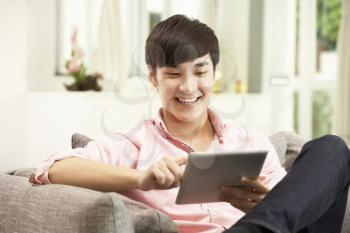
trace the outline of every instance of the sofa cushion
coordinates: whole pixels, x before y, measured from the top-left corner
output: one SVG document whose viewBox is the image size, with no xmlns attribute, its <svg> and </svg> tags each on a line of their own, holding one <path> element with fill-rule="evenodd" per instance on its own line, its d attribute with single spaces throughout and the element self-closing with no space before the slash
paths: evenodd
<svg viewBox="0 0 350 233">
<path fill-rule="evenodd" d="M 286 170 L 286 171 L 290 171 L 291 168 L 295 160 L 299 154 L 303 145 L 305 144 L 306 140 L 296 134 L 291 132 L 281 131 L 270 136 L 269 138 L 275 149 L 279 157 L 280 161 L 282 165 Z"/>
<path fill-rule="evenodd" d="M 125 206 L 117 194 L 113 193 L 104 193 L 86 189 L 71 186 L 54 184 L 50 185 L 43 185 L 35 186 L 28 182 L 28 178 L 4 174 L 0 174 L 0 232 L 34 232 L 38 233 L 51 232 L 65 232 L 69 233 L 82 232 L 102 232 L 121 232 L 134 232 L 132 224 Z"/>
<path fill-rule="evenodd" d="M 21 169 L 17 169 L 6 173 L 6 174 L 11 175 L 25 177 L 29 178 L 32 175 L 34 175 L 36 169 L 34 168 L 19 168 Z"/>
<path fill-rule="evenodd" d="M 90 138 L 82 134 L 78 133 L 74 133 L 71 138 L 71 146 L 73 149 L 78 148 L 82 148 L 86 146 L 89 142 L 93 140 L 93 139 Z"/>
<path fill-rule="evenodd" d="M 131 218 L 135 232 L 140 233 L 158 232 L 161 233 L 174 233 L 178 232 L 176 224 L 169 217 L 162 213 L 141 203 L 121 195 L 120 197 L 126 207 L 129 214 Z"/>
</svg>

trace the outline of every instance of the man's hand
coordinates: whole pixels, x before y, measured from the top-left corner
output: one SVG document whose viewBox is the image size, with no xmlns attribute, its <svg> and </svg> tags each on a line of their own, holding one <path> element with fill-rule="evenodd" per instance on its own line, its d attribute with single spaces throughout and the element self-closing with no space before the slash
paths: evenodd
<svg viewBox="0 0 350 233">
<path fill-rule="evenodd" d="M 220 195 L 222 201 L 229 202 L 233 206 L 238 209 L 246 213 L 248 212 L 264 199 L 264 198 L 270 190 L 261 182 L 261 176 L 257 179 L 249 179 L 244 177 L 240 180 L 243 187 L 229 187 L 227 186 L 222 188 Z"/>
<path fill-rule="evenodd" d="M 183 173 L 183 169 L 179 166 L 186 164 L 188 158 L 182 157 L 174 158 L 169 156 L 165 156 L 164 158 L 156 163 L 146 171 L 142 172 L 139 178 L 138 183 L 138 188 L 142 190 L 146 191 L 154 189 L 168 189 L 173 188 L 179 186 Z"/>
</svg>

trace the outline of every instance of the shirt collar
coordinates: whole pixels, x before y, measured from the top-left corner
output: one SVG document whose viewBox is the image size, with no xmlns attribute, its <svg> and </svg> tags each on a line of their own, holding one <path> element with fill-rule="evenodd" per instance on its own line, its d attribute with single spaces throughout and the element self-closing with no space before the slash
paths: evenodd
<svg viewBox="0 0 350 233">
<path fill-rule="evenodd" d="M 223 139 L 225 131 L 226 126 L 219 115 L 214 111 L 212 109 L 208 108 L 208 117 L 214 129 L 215 133 L 215 134 L 218 138 L 220 143 L 223 143 Z M 162 115 L 163 108 L 160 108 L 156 117 L 154 120 L 154 124 L 161 129 L 165 136 L 171 136 L 170 132 L 167 129 L 163 120 Z"/>
</svg>

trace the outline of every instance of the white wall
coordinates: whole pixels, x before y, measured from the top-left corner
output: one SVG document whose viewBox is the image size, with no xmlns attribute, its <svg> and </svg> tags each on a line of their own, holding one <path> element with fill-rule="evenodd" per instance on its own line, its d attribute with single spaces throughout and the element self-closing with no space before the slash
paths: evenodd
<svg viewBox="0 0 350 233">
<path fill-rule="evenodd" d="M 27 0 L 2 0 L 0 3 L 0 65 L 1 69 L 0 100 L 0 164 L 0 172 L 13 168 L 24 165 L 26 158 L 26 152 L 24 148 L 25 126 L 24 120 L 26 112 L 25 111 L 23 95 L 26 88 L 27 56 L 27 33 L 28 29 L 27 24 Z"/>
<path fill-rule="evenodd" d="M 26 10 L 28 26 L 27 30 L 28 46 L 28 69 L 28 77 L 27 86 L 29 91 L 56 90 L 56 84 L 53 80 L 55 72 L 56 33 L 56 7 L 57 1 L 53 0 L 26 0 L 27 10 Z M 56 82 L 62 80 L 55 80 Z"/>
</svg>

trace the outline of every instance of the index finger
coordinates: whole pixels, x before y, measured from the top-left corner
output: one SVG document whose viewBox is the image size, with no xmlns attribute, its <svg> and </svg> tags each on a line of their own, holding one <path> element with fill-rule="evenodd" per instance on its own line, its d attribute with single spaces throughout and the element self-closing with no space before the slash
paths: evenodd
<svg viewBox="0 0 350 233">
<path fill-rule="evenodd" d="M 243 176 L 240 180 L 242 184 L 246 185 L 248 187 L 256 190 L 262 193 L 268 193 L 270 190 L 258 179 L 251 179 L 244 177 Z"/>
<path fill-rule="evenodd" d="M 180 156 L 182 157 L 175 158 L 175 161 L 179 166 L 183 165 L 187 163 L 187 157 L 186 157 Z"/>
</svg>

